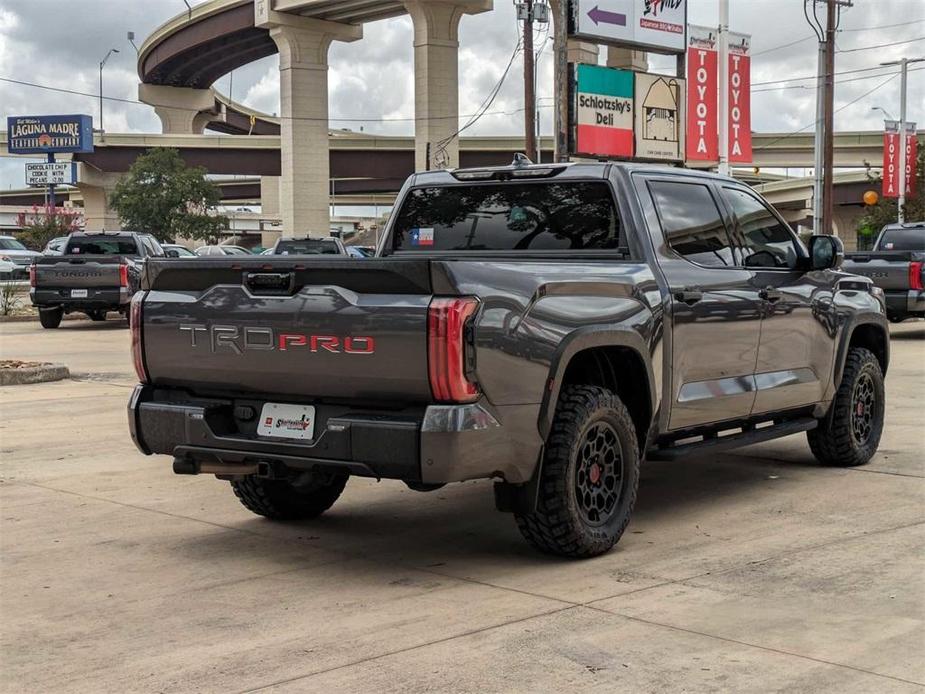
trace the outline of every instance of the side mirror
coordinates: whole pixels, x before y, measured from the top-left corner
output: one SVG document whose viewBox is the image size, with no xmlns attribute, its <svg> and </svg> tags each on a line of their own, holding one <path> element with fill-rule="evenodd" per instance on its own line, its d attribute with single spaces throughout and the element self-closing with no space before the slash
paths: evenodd
<svg viewBox="0 0 925 694">
<path fill-rule="evenodd" d="M 839 269 L 844 259 L 844 247 L 842 241 L 835 235 L 812 235 L 809 241 L 810 265 L 810 270 Z"/>
<path fill-rule="evenodd" d="M 169 258 L 179 258 L 180 256 L 180 252 L 175 249 L 169 249 L 165 250 L 165 256 Z"/>
</svg>

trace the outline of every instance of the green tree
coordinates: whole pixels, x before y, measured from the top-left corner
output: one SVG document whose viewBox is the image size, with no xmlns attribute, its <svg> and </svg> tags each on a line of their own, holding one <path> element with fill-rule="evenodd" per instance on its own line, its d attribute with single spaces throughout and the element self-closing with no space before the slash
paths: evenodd
<svg viewBox="0 0 925 694">
<path fill-rule="evenodd" d="M 883 226 L 897 221 L 898 213 L 898 199 L 880 197 L 878 203 L 867 208 L 864 216 L 859 220 L 857 229 L 858 235 L 859 248 L 863 250 L 869 250 Z M 920 147 L 917 155 L 916 170 L 916 182 L 912 194 L 906 197 L 904 208 L 905 218 L 907 222 L 925 221 L 925 147 Z M 870 176 L 872 187 L 879 193 L 882 189 L 882 176 Z"/>
<path fill-rule="evenodd" d="M 19 235 L 19 240 L 30 249 L 39 251 L 43 250 L 48 242 L 55 238 L 65 236 L 81 228 L 79 209 L 60 207 L 55 207 L 48 205 L 41 207 L 34 205 L 31 211 L 19 213 L 17 222 L 22 231 Z"/>
<path fill-rule="evenodd" d="M 118 183 L 110 199 L 110 205 L 118 214 L 125 229 L 153 234 L 159 241 L 171 241 L 181 237 L 215 243 L 221 232 L 228 228 L 228 218 L 215 212 L 220 199 L 220 191 L 205 177 L 206 171 L 203 167 L 188 167 L 175 148 L 150 149 L 135 160 L 125 178 Z"/>
</svg>

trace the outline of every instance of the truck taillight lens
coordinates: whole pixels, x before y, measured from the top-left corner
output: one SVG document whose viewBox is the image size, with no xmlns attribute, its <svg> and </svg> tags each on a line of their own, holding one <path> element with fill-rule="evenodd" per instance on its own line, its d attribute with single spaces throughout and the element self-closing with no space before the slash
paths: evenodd
<svg viewBox="0 0 925 694">
<path fill-rule="evenodd" d="M 128 269 L 127 265 L 122 264 L 124 265 L 120 265 L 119 272 L 120 270 L 120 287 L 128 287 Z"/>
<path fill-rule="evenodd" d="M 909 285 L 910 289 L 919 290 L 923 290 L 923 279 L 922 277 L 923 263 L 919 261 L 914 261 L 909 264 Z"/>
<path fill-rule="evenodd" d="M 29 275 L 30 287 L 35 288 L 36 286 L 36 269 L 33 263 L 29 268 Z"/>
<path fill-rule="evenodd" d="M 144 361 L 142 341 L 142 306 L 143 292 L 135 293 L 130 305 L 130 313 L 129 317 L 131 338 L 131 345 L 133 364 L 139 382 L 143 383 L 147 383 L 149 379 L 146 370 Z"/>
<path fill-rule="evenodd" d="M 463 403 L 475 401 L 479 395 L 478 385 L 467 377 L 467 347 L 471 348 L 467 334 L 467 325 L 478 309 L 479 301 L 473 297 L 461 297 L 457 298 L 433 298 L 430 304 L 428 314 L 428 369 L 430 385 L 434 398 L 440 402 Z"/>
</svg>

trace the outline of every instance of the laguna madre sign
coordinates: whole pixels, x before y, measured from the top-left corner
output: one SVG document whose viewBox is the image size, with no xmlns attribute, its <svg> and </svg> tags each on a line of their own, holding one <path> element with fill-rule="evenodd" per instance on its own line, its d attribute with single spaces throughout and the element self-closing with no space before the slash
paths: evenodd
<svg viewBox="0 0 925 694">
<path fill-rule="evenodd" d="M 571 152 L 580 156 L 657 161 L 683 161 L 685 131 L 683 123 L 684 115 L 685 81 L 671 77 L 582 64 L 573 66 L 572 95 L 570 106 L 572 127 Z"/>
<path fill-rule="evenodd" d="M 54 116 L 12 116 L 7 118 L 8 149 L 11 154 L 43 154 L 66 153 L 84 153 L 93 151 L 92 117 L 85 115 L 56 115 Z"/>
</svg>

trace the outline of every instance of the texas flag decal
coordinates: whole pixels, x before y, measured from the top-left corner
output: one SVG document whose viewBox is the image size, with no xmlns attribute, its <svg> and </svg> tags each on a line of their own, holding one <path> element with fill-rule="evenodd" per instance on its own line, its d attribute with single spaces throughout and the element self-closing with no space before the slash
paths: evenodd
<svg viewBox="0 0 925 694">
<path fill-rule="evenodd" d="M 411 230 L 411 242 L 413 246 L 434 246 L 434 228 L 416 228 Z"/>
</svg>

